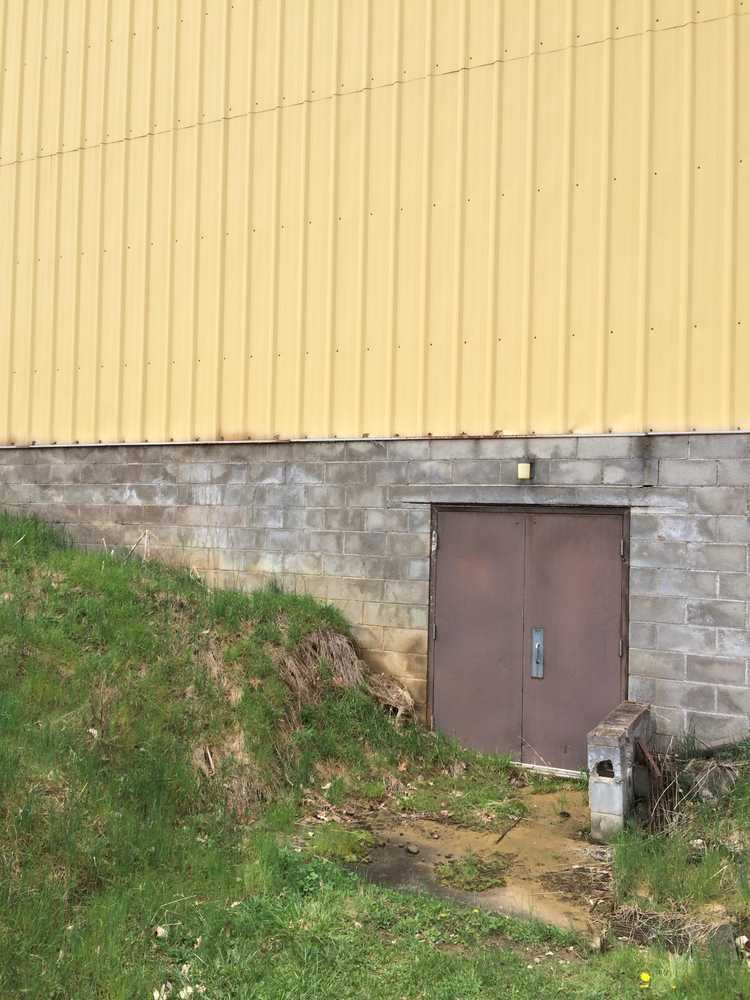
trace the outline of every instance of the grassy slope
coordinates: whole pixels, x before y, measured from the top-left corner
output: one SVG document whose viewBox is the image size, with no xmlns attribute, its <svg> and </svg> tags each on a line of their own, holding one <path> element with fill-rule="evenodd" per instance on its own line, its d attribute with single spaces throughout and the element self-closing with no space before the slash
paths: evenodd
<svg viewBox="0 0 750 1000">
<path fill-rule="evenodd" d="M 322 703 L 305 709 L 293 732 L 282 723 L 293 704 L 274 667 L 273 653 L 321 625 L 346 630 L 337 612 L 310 600 L 270 591 L 250 596 L 207 592 L 198 582 L 156 563 L 145 565 L 67 549 L 41 524 L 0 517 L 0 997 L 115 998 L 149 997 L 169 980 L 176 995 L 222 998 L 401 998 L 540 997 L 619 998 L 638 995 L 637 972 L 649 967 L 655 976 L 652 995 L 721 998 L 750 995 L 743 969 L 709 961 L 691 964 L 629 949 L 565 966 L 530 963 L 526 948 L 567 943 L 557 932 L 363 884 L 332 861 L 294 848 L 292 838 L 307 786 L 323 790 L 321 771 L 337 774 L 326 793 L 332 800 L 382 795 L 385 778 L 415 784 L 418 808 L 435 808 L 458 786 L 465 822 L 502 823 L 512 808 L 506 761 L 467 754 L 413 725 L 398 730 L 365 695 L 330 687 Z M 209 778 L 194 766 L 208 746 L 216 773 Z M 243 766 L 221 754 L 243 742 Z M 464 776 L 451 778 L 457 758 L 468 765 Z M 250 806 L 239 818 L 227 802 Z"/>
</svg>

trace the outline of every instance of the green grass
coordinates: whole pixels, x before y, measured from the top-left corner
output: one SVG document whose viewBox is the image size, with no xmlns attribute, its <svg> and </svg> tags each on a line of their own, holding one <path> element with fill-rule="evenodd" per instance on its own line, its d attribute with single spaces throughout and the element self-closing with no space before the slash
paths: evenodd
<svg viewBox="0 0 750 1000">
<path fill-rule="evenodd" d="M 711 959 L 675 964 L 664 954 L 622 950 L 561 966 L 544 952 L 566 955 L 573 939 L 546 927 L 466 910 L 427 897 L 401 894 L 363 883 L 328 857 L 363 848 L 345 827 L 315 826 L 318 848 L 299 849 L 301 820 L 312 792 L 332 805 L 376 799 L 453 812 L 455 821 L 500 827 L 514 804 L 507 760 L 467 754 L 415 724 L 397 728 L 365 694 L 328 687 L 321 703 L 296 708 L 276 670 L 275 655 L 320 626 L 347 631 L 339 612 L 306 598 L 268 590 L 251 595 L 209 592 L 195 579 L 155 562 L 146 564 L 72 549 L 39 522 L 0 517 L 0 997 L 54 1000 L 128 1000 L 166 994 L 218 998 L 429 998 L 636 997 L 642 967 L 654 973 L 653 996 L 739 997 L 749 992 L 744 970 Z"/>
</svg>

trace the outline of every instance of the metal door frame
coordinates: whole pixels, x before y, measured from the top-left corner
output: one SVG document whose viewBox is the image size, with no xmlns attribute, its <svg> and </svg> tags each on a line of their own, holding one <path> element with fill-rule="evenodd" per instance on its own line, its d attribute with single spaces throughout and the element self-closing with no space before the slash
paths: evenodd
<svg viewBox="0 0 750 1000">
<path fill-rule="evenodd" d="M 621 629 L 623 641 L 623 651 L 620 668 L 620 691 L 622 701 L 627 698 L 629 670 L 629 587 L 630 565 L 630 508 L 625 506 L 597 505 L 481 504 L 433 503 L 431 507 L 430 530 L 430 553 L 427 667 L 427 719 L 430 729 L 434 729 L 434 691 L 435 673 L 434 666 L 435 618 L 436 610 L 435 603 L 437 572 L 438 540 L 437 528 L 439 512 L 448 511 L 469 511 L 473 512 L 542 514 L 571 513 L 588 515 L 607 514 L 618 514 L 622 516 L 624 544 L 622 558 Z M 535 770 L 551 770 L 541 765 L 520 765 Z"/>
</svg>

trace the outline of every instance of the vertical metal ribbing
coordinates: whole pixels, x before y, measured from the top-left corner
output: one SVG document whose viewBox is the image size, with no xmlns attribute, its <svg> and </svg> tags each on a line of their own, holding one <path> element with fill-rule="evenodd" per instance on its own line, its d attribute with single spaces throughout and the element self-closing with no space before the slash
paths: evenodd
<svg viewBox="0 0 750 1000">
<path fill-rule="evenodd" d="M 611 335 L 609 321 L 610 286 L 609 281 L 611 242 L 612 170 L 613 96 L 614 85 L 613 74 L 612 6 L 607 4 L 605 39 L 602 43 L 604 56 L 602 91 L 602 116 L 600 130 L 603 140 L 601 168 L 599 258 L 599 307 L 596 328 L 596 364 L 594 417 L 595 429 L 599 431 L 611 430 L 606 423 L 607 407 L 609 340 Z"/>
<path fill-rule="evenodd" d="M 168 270 L 166 299 L 167 307 L 166 330 L 164 356 L 164 405 L 162 413 L 162 428 L 161 437 L 165 440 L 172 440 L 173 434 L 171 420 L 173 385 L 173 369 L 174 321 L 176 241 L 175 237 L 176 213 L 176 177 L 178 136 L 177 119 L 179 104 L 179 67 L 181 34 L 180 30 L 182 5 L 183 0 L 176 0 L 176 7 L 174 15 L 175 24 L 174 59 L 172 75 L 170 160 L 169 181 L 169 213 L 167 229 L 168 237 L 167 266 Z"/>
<path fill-rule="evenodd" d="M 279 314 L 279 277 L 281 192 L 284 148 L 283 147 L 283 128 L 281 103 L 284 63 L 284 44 L 285 0 L 278 0 L 276 71 L 276 109 L 270 112 L 274 118 L 274 144 L 272 178 L 273 187 L 271 225 L 271 246 L 269 255 L 271 260 L 271 287 L 270 291 L 271 313 L 269 355 L 267 361 L 268 396 L 266 428 L 268 433 L 272 437 L 276 434 L 277 422 L 276 408 L 278 373 L 277 355 Z"/>
<path fill-rule="evenodd" d="M 39 156 L 39 133 L 43 104 L 46 60 L 42 57 L 39 69 L 39 79 L 33 147 L 34 165 L 34 191 L 30 279 L 31 283 L 30 292 L 31 299 L 28 336 L 28 361 L 26 403 L 26 410 L 23 427 L 22 438 L 25 443 L 32 443 L 33 407 L 36 385 L 35 352 L 38 294 L 40 279 L 37 254 L 39 254 L 40 178 L 43 161 Z M 48 1 L 44 0 L 40 25 L 40 53 L 44 52 L 45 47 Z"/>
<path fill-rule="evenodd" d="M 223 439 L 225 433 L 222 410 L 223 391 L 226 370 L 225 341 L 226 264 L 228 251 L 227 232 L 228 163 L 229 123 L 227 116 L 230 70 L 230 59 L 231 16 L 232 4 L 224 3 L 223 62 L 224 69 L 222 83 L 221 101 L 222 119 L 220 124 L 221 134 L 221 183 L 218 251 L 219 255 L 217 286 L 216 319 L 217 339 L 215 354 L 214 375 L 215 384 L 214 397 L 213 434 L 219 439 Z"/>
<path fill-rule="evenodd" d="M 310 109 L 312 29 L 315 0 L 306 0 L 305 5 L 303 84 L 303 130 L 301 146 L 301 174 L 302 178 L 301 221 L 299 244 L 299 282 L 297 300 L 296 340 L 297 344 L 295 363 L 295 408 L 293 425 L 295 435 L 300 436 L 304 433 L 305 389 L 305 362 L 307 346 L 306 314 L 308 279 L 308 256 L 310 147 Z"/>
<path fill-rule="evenodd" d="M 502 203 L 500 169 L 503 140 L 503 127 L 502 104 L 504 79 L 502 61 L 498 59 L 493 68 L 493 86 L 491 128 L 491 166 L 490 170 L 489 221 L 487 288 L 487 314 L 485 356 L 485 396 L 484 409 L 487 431 L 498 432 L 496 391 L 498 347 L 500 342 L 498 316 L 498 278 L 501 213 Z M 497 2 L 495 6 L 495 26 L 494 35 L 496 52 L 501 53 L 503 49 L 504 21 L 504 4 Z"/>
<path fill-rule="evenodd" d="M 401 168 L 402 89 L 398 82 L 392 88 L 392 112 L 390 182 L 391 201 L 390 206 L 391 248 L 389 268 L 386 343 L 384 348 L 386 365 L 384 394 L 385 404 L 385 434 L 394 434 L 396 345 L 396 336 L 398 317 L 399 272 L 399 249 Z M 397 10 L 395 65 L 397 78 L 400 72 L 403 54 L 403 4 L 398 4 Z"/>
<path fill-rule="evenodd" d="M 651 242 L 650 235 L 652 184 L 651 186 L 653 129 L 653 35 L 649 29 L 652 22 L 652 0 L 645 0 L 643 19 L 644 29 L 641 42 L 643 59 L 641 87 L 642 91 L 639 170 L 640 182 L 640 196 L 638 230 L 637 328 L 635 371 L 635 411 L 633 425 L 647 431 L 649 420 L 648 370 L 649 364 L 649 319 Z"/>
<path fill-rule="evenodd" d="M 121 231 L 119 328 L 117 357 L 115 369 L 117 418 L 116 423 L 118 440 L 124 440 L 124 377 L 125 355 L 125 325 L 128 288 L 128 230 L 129 222 L 131 143 L 127 138 L 131 119 L 131 105 L 133 66 L 132 53 L 132 31 L 134 11 L 134 0 L 129 0 L 126 62 L 125 111 L 125 139 L 122 152 L 124 162 L 123 169 L 123 188 L 121 206 L 122 227 Z M 81 214 L 79 210 L 78 217 L 79 233 Z"/>
<path fill-rule="evenodd" d="M 330 150 L 330 234 L 328 250 L 328 283 L 326 303 L 325 325 L 323 398 L 321 407 L 325 415 L 324 426 L 325 433 L 328 437 L 333 433 L 334 389 L 333 371 L 336 335 L 336 279 L 338 240 L 337 209 L 339 162 L 338 122 L 339 116 L 339 99 L 333 95 L 331 109 L 332 118 Z M 335 15 L 335 27 L 333 44 L 334 56 L 334 84 L 332 92 L 335 94 L 341 59 L 341 0 L 336 0 Z"/>
<path fill-rule="evenodd" d="M 724 290 L 723 294 L 724 312 L 722 327 L 722 372 L 720 392 L 722 403 L 721 419 L 723 426 L 740 429 L 737 424 L 735 375 L 736 371 L 737 299 L 737 184 L 738 152 L 737 17 L 736 13 L 725 22 L 727 55 L 725 66 L 726 78 L 726 139 L 725 150 L 726 172 L 724 210 Z"/>
<path fill-rule="evenodd" d="M 243 220 L 244 234 L 244 259 L 242 301 L 243 316 L 242 361 L 241 382 L 243 425 L 249 437 L 250 425 L 250 378 L 251 338 L 250 334 L 251 316 L 252 244 L 253 186 L 254 131 L 254 116 L 249 112 L 247 119 L 247 127 L 245 151 L 245 168 L 246 186 L 245 211 Z M 248 46 L 248 82 L 247 105 L 251 112 L 254 107 L 255 81 L 256 24 L 257 5 L 252 3 L 250 11 Z"/>
<path fill-rule="evenodd" d="M 143 304 L 143 312 L 141 324 L 141 356 L 139 424 L 141 440 L 147 441 L 149 435 L 147 398 L 149 382 L 148 375 L 148 360 L 151 306 L 150 301 L 151 279 L 151 253 L 153 229 L 153 178 L 154 140 L 153 129 L 155 105 L 156 39 L 157 35 L 158 3 L 153 1 L 152 9 L 149 60 L 148 133 L 146 139 L 147 144 L 146 193 Z"/>
<path fill-rule="evenodd" d="M 457 77 L 457 97 L 458 143 L 456 148 L 457 166 L 456 174 L 455 201 L 454 304 L 453 326 L 454 336 L 454 375 L 451 385 L 453 426 L 457 433 L 462 431 L 462 392 L 463 360 L 465 344 L 463 324 L 464 316 L 464 290 L 463 286 L 465 254 L 466 196 L 465 186 L 466 180 L 468 97 L 469 81 L 467 51 L 469 4 L 464 4 L 458 43 L 460 68 Z"/>
<path fill-rule="evenodd" d="M 524 262 L 522 297 L 521 345 L 519 381 L 520 385 L 519 431 L 524 434 L 534 429 L 530 427 L 531 345 L 533 322 L 534 234 L 535 218 L 537 104 L 536 95 L 537 60 L 536 43 L 538 16 L 538 0 L 531 0 L 529 7 L 529 36 L 531 51 L 527 64 L 526 140 L 525 152 L 526 185 L 524 213 L 522 258 Z"/>
<path fill-rule="evenodd" d="M 573 111 L 576 96 L 575 79 L 577 54 L 575 46 L 576 0 L 570 0 L 567 7 L 564 97 L 564 146 L 562 160 L 562 176 L 560 268 L 559 321 L 557 359 L 557 402 L 558 428 L 563 431 L 569 430 L 569 417 L 570 297 L 571 275 L 570 242 L 572 223 L 572 205 L 573 163 L 575 143 L 575 119 Z"/>
<path fill-rule="evenodd" d="M 424 207 L 422 224 L 420 285 L 421 289 L 420 315 L 417 333 L 419 345 L 417 357 L 416 433 L 423 436 L 428 429 L 425 424 L 426 410 L 427 347 L 431 317 L 430 300 L 431 276 L 432 192 L 432 180 L 433 120 L 434 102 L 432 69 L 434 61 L 434 29 L 435 17 L 434 0 L 428 0 L 428 21 L 425 54 L 428 71 L 425 81 L 425 110 L 424 115 L 422 196 Z"/>
<path fill-rule="evenodd" d="M 104 61 L 104 76 L 101 97 L 101 132 L 102 140 L 99 150 L 99 191 L 97 248 L 96 317 L 93 364 L 92 425 L 95 429 L 98 438 L 101 426 L 101 416 L 99 410 L 101 395 L 100 363 L 103 332 L 103 297 L 102 293 L 103 247 L 105 218 L 105 196 L 107 173 L 106 166 L 109 153 L 108 145 L 104 141 L 106 126 L 110 79 L 110 48 L 108 42 L 112 16 L 111 7 L 112 0 L 105 0 L 104 31 L 105 54 Z M 72 430 L 74 434 L 80 423 L 80 415 L 77 407 L 79 364 L 79 343 L 76 335 L 73 353 Z"/>
<path fill-rule="evenodd" d="M 204 129 L 200 123 L 201 111 L 203 107 L 205 74 L 205 41 L 204 18 L 200 17 L 198 32 L 198 81 L 196 111 L 195 140 L 195 183 L 193 244 L 192 295 L 192 327 L 190 360 L 189 391 L 187 395 L 189 402 L 188 427 L 190 440 L 196 440 L 197 390 L 198 365 L 202 363 L 197 355 L 200 297 L 199 267 L 200 263 L 201 217 L 203 194 L 202 186 Z"/>
<path fill-rule="evenodd" d="M 2 353 L 2 358 L 6 363 L 0 363 L 0 398 L 6 400 L 6 406 L 10 396 L 11 363 L 11 356 L 13 333 L 13 327 L 9 326 L 6 336 L 0 338 L 0 349 Z M 0 36 L 0 66 L 6 66 L 8 34 L 8 6 L 9 0 L 3 0 Z M 12 287 L 15 271 L 15 218 L 10 225 L 10 241 L 11 245 L 10 272 L 6 278 Z M 0 443 L 7 443 L 7 438 L 10 432 L 10 426 L 7 422 L 7 414 L 0 408 Z M 4 106 L 6 73 L 2 72 L 0 76 L 0 115 L 2 115 Z M 12 177 L 14 196 L 17 189 L 18 169 Z M 0 156 L 0 168 L 2 165 L 2 156 Z"/>
<path fill-rule="evenodd" d="M 365 39 L 365 85 L 363 97 L 361 132 L 360 217 L 360 241 L 357 266 L 357 280 L 359 305 L 355 336 L 354 358 L 355 362 L 354 401 L 355 416 L 353 430 L 356 436 L 361 436 L 363 431 L 364 407 L 364 363 L 368 309 L 367 276 L 369 229 L 369 169 L 371 114 L 371 90 L 369 86 L 371 73 L 371 34 L 372 0 L 367 0 L 364 29 Z"/>
<path fill-rule="evenodd" d="M 695 86 L 695 22 L 690 22 L 684 27 L 686 44 L 683 78 L 685 97 L 683 101 L 683 118 L 682 225 L 680 276 L 679 282 L 678 349 L 677 365 L 678 376 L 679 424 L 690 429 L 691 409 L 692 296 L 693 254 L 694 232 L 694 180 Z"/>
<path fill-rule="evenodd" d="M 63 54 L 60 81 L 57 114 L 57 135 L 54 146 L 56 157 L 56 188 L 54 213 L 52 297 L 50 349 L 49 404 L 49 421 L 47 431 L 47 441 L 54 442 L 57 435 L 55 428 L 58 384 L 57 364 L 58 364 L 60 330 L 58 320 L 60 277 L 59 253 L 61 232 L 60 218 L 61 214 L 63 164 L 61 151 L 64 126 L 65 97 L 68 65 L 68 61 Z M 81 138 L 81 149 L 77 156 L 84 160 L 83 125 L 85 110 L 85 103 L 90 7 L 88 0 L 84 1 L 84 31 L 80 101 L 80 124 L 78 133 Z M 69 24 L 69 1 L 65 0 L 63 11 L 63 39 L 66 40 Z M 77 337 L 77 330 L 73 330 L 73 335 Z"/>
</svg>

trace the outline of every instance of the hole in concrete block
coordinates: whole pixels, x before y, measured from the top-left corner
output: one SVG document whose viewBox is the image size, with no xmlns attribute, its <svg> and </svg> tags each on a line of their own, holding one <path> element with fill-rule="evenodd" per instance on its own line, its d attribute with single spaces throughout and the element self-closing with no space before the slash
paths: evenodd
<svg viewBox="0 0 750 1000">
<path fill-rule="evenodd" d="M 598 777 L 614 778 L 614 768 L 611 760 L 604 760 L 597 763 L 596 768 L 596 773 Z"/>
</svg>

